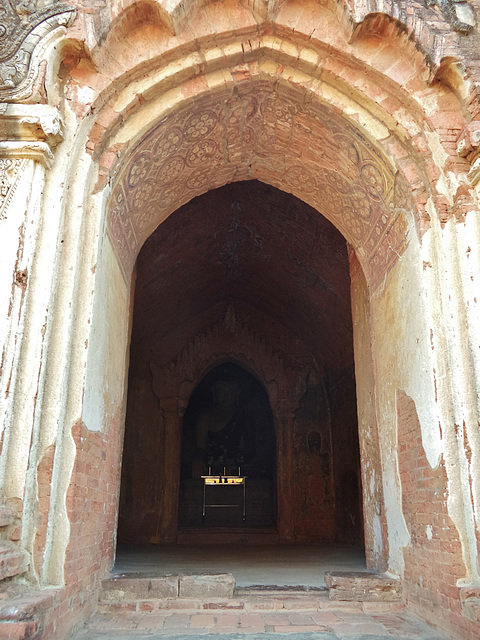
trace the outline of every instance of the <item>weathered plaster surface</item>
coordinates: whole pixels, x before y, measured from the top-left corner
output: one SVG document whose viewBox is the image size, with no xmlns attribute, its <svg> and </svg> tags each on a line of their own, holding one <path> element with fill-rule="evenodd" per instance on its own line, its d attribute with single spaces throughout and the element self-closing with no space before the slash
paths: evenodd
<svg viewBox="0 0 480 640">
<path fill-rule="evenodd" d="M 34 527 L 36 483 L 35 471 L 46 447 L 55 442 L 56 446 L 52 477 L 52 483 L 42 575 L 42 581 L 47 584 L 63 584 L 65 550 L 69 540 L 70 527 L 65 502 L 76 452 L 71 430 L 81 415 L 86 358 L 85 341 L 88 337 L 88 320 L 91 308 L 94 268 L 96 261 L 99 221 L 97 208 L 86 202 L 85 182 L 76 178 L 80 175 L 88 181 L 92 164 L 89 156 L 78 150 L 72 154 L 72 143 L 77 135 L 81 140 L 82 130 L 77 131 L 75 122 L 66 111 L 66 140 L 60 151 L 58 164 L 50 175 L 45 206 L 63 212 L 59 235 L 55 276 L 55 287 L 45 340 L 44 359 L 47 364 L 42 381 L 42 411 L 37 417 L 35 442 L 32 451 L 29 495 L 33 508 L 26 534 L 31 542 Z M 55 188 L 65 180 L 69 182 L 68 197 L 60 202 Z"/>
<path fill-rule="evenodd" d="M 478 558 L 478 544 L 475 532 L 475 519 L 478 525 L 478 472 L 479 449 L 478 418 L 478 380 L 475 376 L 478 360 L 476 355 L 478 340 L 477 275 L 471 272 L 468 247 L 478 245 L 477 220 L 471 220 L 459 225 L 452 220 L 442 226 L 435 219 L 431 230 L 425 239 L 434 266 L 431 271 L 428 292 L 428 299 L 432 309 L 432 351 L 436 372 L 437 394 L 442 433 L 443 452 L 448 479 L 448 509 L 460 536 L 465 564 L 465 575 L 464 582 L 478 584 L 480 580 Z M 467 241 L 465 234 L 467 230 L 472 234 Z"/>
<path fill-rule="evenodd" d="M 460 535 L 465 563 L 465 579 L 467 583 L 478 583 L 478 552 L 475 531 L 478 509 L 478 401 L 475 372 L 478 363 L 475 346 L 477 319 L 475 276 L 468 266 L 460 268 L 459 260 L 468 262 L 477 225 L 471 222 L 459 225 L 450 220 L 442 229 L 438 223 L 424 235 L 421 247 L 415 232 L 411 231 L 409 247 L 402 258 L 387 276 L 383 290 L 378 290 L 372 298 L 372 313 L 374 329 L 374 356 L 376 367 L 376 382 L 386 515 L 389 532 L 389 569 L 399 573 L 403 570 L 401 548 L 408 544 L 408 530 L 402 514 L 396 445 L 395 391 L 401 388 L 414 400 L 422 431 L 422 441 L 426 456 L 432 468 L 436 468 L 443 454 L 445 459 L 448 479 L 447 500 L 449 511 Z M 462 280 L 467 283 L 469 295 L 464 297 Z M 470 234 L 468 243 L 465 235 L 468 228 Z"/>
<path fill-rule="evenodd" d="M 352 285 L 351 292 L 356 380 L 357 386 L 357 404 L 361 458 L 364 522 L 366 559 L 369 567 L 379 570 L 386 570 L 386 552 L 382 528 L 383 494 L 382 472 L 379 448 L 379 426 L 377 422 L 375 399 L 375 381 L 372 356 L 372 342 L 369 292 L 365 278 L 359 264 L 355 265 L 355 257 L 352 258 L 351 277 Z"/>
<path fill-rule="evenodd" d="M 429 342 L 429 328 L 425 311 L 421 279 L 422 271 L 419 241 L 412 227 L 409 234 L 409 245 L 403 257 L 385 279 L 384 287 L 376 291 L 371 302 L 374 340 L 373 347 L 375 370 L 376 394 L 384 486 L 385 508 L 389 537 L 389 570 L 401 575 L 403 568 L 402 548 L 409 544 L 409 532 L 403 516 L 397 454 L 396 407 L 396 389 L 406 389 L 416 403 L 422 426 L 422 432 L 430 460 L 437 465 L 440 453 L 440 437 L 436 412 L 433 372 L 428 350 Z"/>
<path fill-rule="evenodd" d="M 126 360 L 128 349 L 130 311 L 129 313 L 130 294 L 107 236 L 105 237 L 96 268 L 95 294 L 91 324 L 91 329 L 86 348 L 88 352 L 82 420 L 87 428 L 94 431 L 103 430 L 123 403 Z"/>
<path fill-rule="evenodd" d="M 2 388 L 0 410 L 4 429 L 3 452 L 0 469 L 3 491 L 6 497 L 23 498 L 24 479 L 27 465 L 31 433 L 31 418 L 33 414 L 38 375 L 40 342 L 27 340 L 33 327 L 45 324 L 45 308 L 39 298 L 42 287 L 34 299 L 26 293 L 27 283 L 31 273 L 40 221 L 37 213 L 43 180 L 36 168 L 36 162 L 27 160 L 22 163 L 22 169 L 17 188 L 5 212 L 5 218 L 0 221 L 1 265 L 6 276 L 2 279 L 1 304 L 2 333 L 0 343 L 3 349 L 2 358 Z M 19 354 L 19 341 L 22 350 Z"/>
</svg>

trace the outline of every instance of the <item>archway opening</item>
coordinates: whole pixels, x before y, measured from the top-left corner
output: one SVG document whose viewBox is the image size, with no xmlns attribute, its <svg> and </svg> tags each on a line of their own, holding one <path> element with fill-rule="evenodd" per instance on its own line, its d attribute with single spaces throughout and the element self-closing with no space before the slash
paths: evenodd
<svg viewBox="0 0 480 640">
<path fill-rule="evenodd" d="M 186 542 L 185 529 L 206 534 L 214 527 L 243 527 L 241 535 L 231 541 L 248 542 L 248 530 L 266 535 L 269 542 L 363 543 L 360 466 L 355 388 L 348 246 L 336 228 L 313 208 L 294 197 L 264 183 L 249 181 L 230 184 L 195 198 L 168 217 L 146 241 L 137 259 L 118 537 L 121 544 Z M 185 497 L 197 446 L 195 426 L 205 408 L 214 381 L 222 378 L 222 367 L 228 367 L 227 377 L 251 381 L 249 396 L 264 393 L 262 421 L 272 420 L 273 426 L 256 432 L 257 437 L 270 433 L 264 452 L 265 470 L 258 461 L 249 490 L 251 503 L 245 524 L 228 518 L 228 510 L 214 522 L 201 521 L 201 495 Z M 253 495 L 254 475 L 263 479 L 276 489 L 258 489 Z M 259 505 L 267 492 L 269 501 L 263 520 L 258 517 Z M 203 470 L 208 472 L 208 457 L 202 458 Z M 269 405 L 271 418 L 265 414 Z"/>
<path fill-rule="evenodd" d="M 244 368 L 230 361 L 226 361 L 216 366 L 205 375 L 193 392 L 184 415 L 181 449 L 181 473 L 178 522 L 180 530 L 201 526 L 229 528 L 243 526 L 247 528 L 273 528 L 276 523 L 276 453 L 274 419 L 266 390 L 260 382 Z M 205 476 L 234 476 L 244 478 L 245 486 L 235 479 L 226 487 L 204 484 Z"/>
</svg>

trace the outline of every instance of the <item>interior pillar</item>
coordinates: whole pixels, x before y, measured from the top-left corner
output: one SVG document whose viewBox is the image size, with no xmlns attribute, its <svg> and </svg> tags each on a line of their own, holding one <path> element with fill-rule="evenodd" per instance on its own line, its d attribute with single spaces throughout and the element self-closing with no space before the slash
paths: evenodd
<svg viewBox="0 0 480 640">
<path fill-rule="evenodd" d="M 286 411 L 281 409 L 275 412 L 275 416 L 277 424 L 277 484 L 278 506 L 278 531 L 280 540 L 292 540 L 294 528 L 293 495 L 293 482 L 294 478 L 293 467 L 293 435 L 294 415 L 292 411 Z"/>
<path fill-rule="evenodd" d="M 162 543 L 171 543 L 176 541 L 178 521 L 178 507 L 180 474 L 181 432 L 184 409 L 177 398 L 162 399 L 161 408 L 163 413 L 165 438 L 164 443 L 164 457 L 161 487 L 162 487 L 159 508 L 159 515 L 157 531 L 157 535 Z"/>
</svg>

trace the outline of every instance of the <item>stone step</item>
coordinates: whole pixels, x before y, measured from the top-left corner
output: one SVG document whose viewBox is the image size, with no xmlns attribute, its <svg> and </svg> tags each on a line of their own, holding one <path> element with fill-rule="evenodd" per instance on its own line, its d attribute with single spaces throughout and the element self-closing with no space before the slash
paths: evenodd
<svg viewBox="0 0 480 640">
<path fill-rule="evenodd" d="M 400 601 L 402 597 L 401 581 L 397 578 L 384 574 L 380 574 L 371 572 L 325 572 L 325 580 L 329 593 L 329 599 L 334 601 L 367 602 L 391 602 Z"/>
<path fill-rule="evenodd" d="M 234 593 L 235 581 L 232 575 L 228 573 L 223 574 L 179 575 L 169 575 L 150 578 L 133 574 L 119 574 L 111 576 L 103 580 L 100 595 L 100 602 L 110 602 L 130 600 L 176 598 L 181 599 L 210 598 L 232 598 Z"/>
<path fill-rule="evenodd" d="M 236 589 L 230 593 L 233 578 L 228 574 L 221 574 L 216 576 L 201 575 L 197 576 L 169 576 L 148 578 L 131 575 L 116 575 L 103 580 L 98 609 L 99 613 L 114 613 L 135 614 L 171 611 L 193 612 L 220 611 L 232 611 L 248 613 L 257 612 L 276 612 L 280 611 L 315 612 L 325 610 L 347 609 L 354 612 L 373 611 L 399 611 L 404 608 L 403 602 L 361 601 L 332 601 L 329 597 L 327 589 L 315 588 L 310 589 L 265 587 Z"/>
</svg>

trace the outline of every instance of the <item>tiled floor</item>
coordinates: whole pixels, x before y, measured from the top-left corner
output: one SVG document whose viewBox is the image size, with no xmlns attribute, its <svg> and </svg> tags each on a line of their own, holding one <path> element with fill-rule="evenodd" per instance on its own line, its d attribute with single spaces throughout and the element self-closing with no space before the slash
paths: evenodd
<svg viewBox="0 0 480 640">
<path fill-rule="evenodd" d="M 348 608 L 333 608 L 328 610 L 262 612 L 258 611 L 169 611 L 131 615 L 127 614 L 97 614 L 90 626 L 76 635 L 73 640 L 134 640 L 141 639 L 174 640 L 210 637 L 216 640 L 295 640 L 324 640 L 446 640 L 447 636 L 433 629 L 407 611 L 383 612 L 356 611 Z"/>
</svg>

